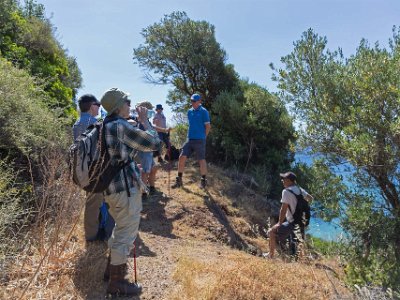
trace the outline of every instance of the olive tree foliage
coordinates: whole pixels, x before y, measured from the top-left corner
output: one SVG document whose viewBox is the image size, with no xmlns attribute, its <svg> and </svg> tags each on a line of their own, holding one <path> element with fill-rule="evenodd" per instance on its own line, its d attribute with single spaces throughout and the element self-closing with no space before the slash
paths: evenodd
<svg viewBox="0 0 400 300">
<path fill-rule="evenodd" d="M 295 134 L 292 121 L 282 101 L 276 96 L 256 84 L 242 80 L 239 86 L 234 91 L 221 93 L 212 106 L 213 128 L 210 135 L 213 151 L 208 155 L 217 156 L 218 160 L 231 165 L 233 164 L 246 172 L 250 171 L 254 175 L 260 174 L 262 176 L 256 176 L 259 182 L 265 181 L 269 185 L 264 192 L 277 197 L 282 187 L 279 181 L 278 173 L 288 169 L 293 159 L 293 143 L 295 139 Z"/>
<path fill-rule="evenodd" d="M 0 56 L 13 63 L 14 66 L 28 70 L 30 74 L 35 76 L 43 81 L 43 87 L 45 91 L 49 96 L 47 104 L 51 109 L 59 109 L 63 115 L 76 115 L 75 106 L 73 102 L 82 83 L 81 74 L 74 57 L 69 56 L 67 50 L 62 47 L 55 37 L 55 29 L 50 22 L 45 16 L 45 9 L 42 4 L 38 4 L 33 0 L 26 0 L 22 6 L 15 0 L 0 0 Z"/>
<path fill-rule="evenodd" d="M 341 51 L 328 51 L 326 37 L 321 37 L 310 29 L 302 35 L 301 39 L 295 42 L 293 52 L 282 58 L 283 68 L 276 70 L 275 78 L 278 82 L 284 98 L 304 125 L 302 144 L 324 158 L 325 163 L 319 163 L 319 170 L 324 164 L 326 169 L 341 164 L 352 165 L 352 174 L 347 179 L 348 189 L 340 197 L 332 196 L 336 200 L 337 214 L 341 217 L 343 226 L 350 234 L 351 241 L 350 246 L 353 255 L 349 257 L 350 263 L 347 273 L 353 282 L 376 283 L 395 287 L 394 282 L 400 282 L 400 202 L 399 194 L 400 148 L 400 67 L 400 32 L 394 27 L 388 48 L 383 48 L 377 43 L 372 46 L 365 40 L 361 41 L 356 53 L 345 59 Z M 330 203 L 332 209 L 336 205 Z"/>
<path fill-rule="evenodd" d="M 210 108 L 217 95 L 224 90 L 229 90 L 237 83 L 237 77 L 232 66 L 225 65 L 226 53 L 216 40 L 214 26 L 205 21 L 195 21 L 190 19 L 185 12 L 174 12 L 169 15 L 165 15 L 161 21 L 143 29 L 142 34 L 145 40 L 144 44 L 135 49 L 133 58 L 136 63 L 146 71 L 146 79 L 152 83 L 163 84 L 171 84 L 174 88 L 169 94 L 167 103 L 172 106 L 174 111 L 182 111 L 188 108 L 190 104 L 189 96 L 194 93 L 200 93 L 203 97 L 203 104 L 206 108 Z"/>
</svg>

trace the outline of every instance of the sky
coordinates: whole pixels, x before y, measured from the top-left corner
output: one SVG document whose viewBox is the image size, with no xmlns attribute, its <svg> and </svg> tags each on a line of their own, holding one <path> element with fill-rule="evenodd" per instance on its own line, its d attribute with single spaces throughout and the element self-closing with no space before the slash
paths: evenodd
<svg viewBox="0 0 400 300">
<path fill-rule="evenodd" d="M 143 29 L 157 22 L 174 11 L 185 11 L 190 19 L 198 21 L 204 20 L 215 26 L 216 38 L 229 57 L 226 63 L 232 63 L 239 75 L 266 88 L 272 92 L 277 91 L 276 83 L 271 80 L 272 71 L 268 64 L 280 65 L 280 58 L 290 53 L 293 49 L 293 42 L 300 39 L 303 32 L 310 28 L 320 35 L 328 37 L 328 49 L 335 50 L 340 46 L 346 58 L 354 54 L 361 39 L 365 37 L 372 45 L 377 41 L 386 47 L 394 25 L 400 25 L 400 1 L 396 0 L 306 0 L 302 1 L 296 0 L 163 0 L 37 0 L 45 6 L 46 14 L 56 28 L 56 37 L 68 51 L 69 55 L 74 56 L 82 73 L 83 87 L 78 92 L 78 96 L 90 92 L 100 99 L 103 93 L 111 87 L 117 87 L 129 93 L 134 104 L 143 100 L 148 100 L 154 104 L 162 104 L 167 120 L 171 120 L 172 112 L 165 102 L 170 86 L 150 84 L 146 82 L 143 71 L 133 60 L 133 49 L 144 43 L 144 39 L 141 33 Z"/>
</svg>

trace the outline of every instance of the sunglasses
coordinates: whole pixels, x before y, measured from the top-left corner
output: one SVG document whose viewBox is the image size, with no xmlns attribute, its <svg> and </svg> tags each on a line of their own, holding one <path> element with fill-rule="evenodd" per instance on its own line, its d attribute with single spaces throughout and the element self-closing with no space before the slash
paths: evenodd
<svg viewBox="0 0 400 300">
<path fill-rule="evenodd" d="M 131 101 L 129 100 L 125 100 L 125 104 L 126 102 L 129 107 L 131 106 Z"/>
<path fill-rule="evenodd" d="M 93 102 L 95 103 L 92 103 L 92 105 L 95 105 L 99 107 L 102 105 L 98 103 Z"/>
</svg>

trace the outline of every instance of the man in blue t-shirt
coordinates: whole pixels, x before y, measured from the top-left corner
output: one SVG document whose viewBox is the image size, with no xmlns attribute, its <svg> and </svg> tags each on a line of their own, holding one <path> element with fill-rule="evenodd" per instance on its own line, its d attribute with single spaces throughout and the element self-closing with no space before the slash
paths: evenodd
<svg viewBox="0 0 400 300">
<path fill-rule="evenodd" d="M 207 181 L 206 177 L 207 173 L 207 167 L 205 158 L 206 146 L 206 139 L 211 127 L 209 113 L 201 104 L 201 97 L 198 93 L 191 96 L 191 101 L 192 107 L 187 114 L 189 125 L 187 140 L 183 147 L 179 158 L 178 167 L 178 176 L 176 177 L 176 181 L 172 188 L 177 188 L 183 186 L 182 177 L 185 166 L 186 159 L 194 152 L 196 153 L 196 158 L 198 161 L 200 166 L 201 182 L 200 187 L 204 189 L 207 185 Z"/>
<path fill-rule="evenodd" d="M 85 237 L 86 241 L 94 241 L 98 239 L 99 227 L 99 219 L 100 209 L 102 205 L 104 197 L 103 197 L 102 193 L 87 193 L 84 214 L 84 229 Z M 101 104 L 94 95 L 89 94 L 85 94 L 79 98 L 78 103 L 79 108 L 80 112 L 80 116 L 73 126 L 73 135 L 75 140 L 91 125 L 97 122 L 96 116 L 98 115 L 100 106 Z"/>
</svg>

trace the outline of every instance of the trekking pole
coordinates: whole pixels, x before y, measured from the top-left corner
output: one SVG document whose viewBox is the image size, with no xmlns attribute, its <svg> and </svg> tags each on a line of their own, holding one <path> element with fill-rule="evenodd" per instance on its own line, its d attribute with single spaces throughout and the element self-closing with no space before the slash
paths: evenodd
<svg viewBox="0 0 400 300">
<path fill-rule="evenodd" d="M 167 135 L 168 137 L 168 197 L 170 197 L 170 181 L 171 165 L 171 146 L 170 137 L 170 133 L 169 131 Z"/>
<path fill-rule="evenodd" d="M 134 250 L 133 248 L 134 252 L 134 281 L 136 285 L 137 283 L 137 272 L 136 268 L 137 270 L 136 265 L 136 240 L 135 238 L 134 245 Z"/>
</svg>

